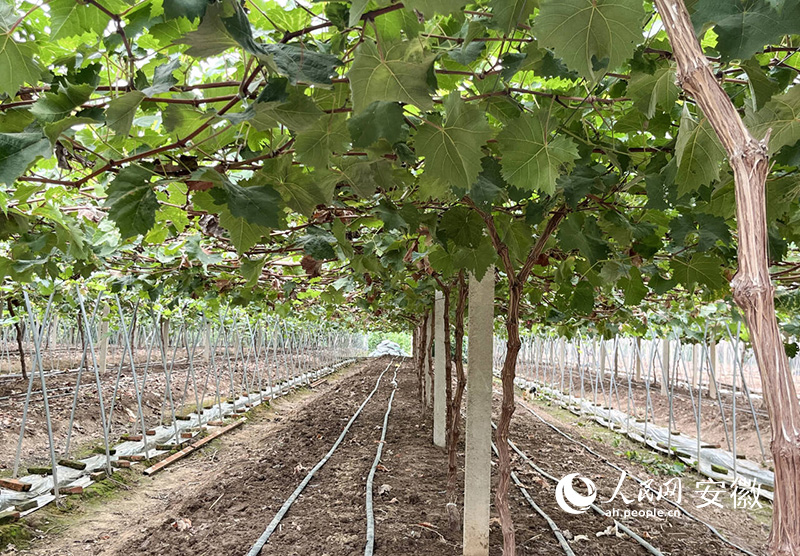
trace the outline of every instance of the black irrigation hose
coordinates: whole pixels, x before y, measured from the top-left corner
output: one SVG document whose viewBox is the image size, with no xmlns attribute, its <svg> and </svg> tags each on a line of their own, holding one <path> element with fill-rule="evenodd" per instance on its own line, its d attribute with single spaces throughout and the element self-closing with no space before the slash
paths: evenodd
<svg viewBox="0 0 800 556">
<path fill-rule="evenodd" d="M 558 541 L 566 556 L 575 556 L 575 555 L 559 527 L 549 516 L 549 515 L 536 504 L 518 477 L 515 472 L 511 471 L 510 475 L 515 484 L 520 490 L 530 505 L 548 524 Z M 491 444 L 493 452 L 498 455 L 497 447 L 493 441 Z"/>
<path fill-rule="evenodd" d="M 580 446 L 589 453 L 616 470 L 620 472 L 626 472 L 621 468 L 585 444 L 575 439 L 555 426 L 545 420 L 526 405 L 519 404 L 543 423 L 568 440 Z M 688 511 L 681 505 L 667 498 L 663 498 L 663 500 L 680 510 L 685 515 L 691 519 L 706 526 L 709 530 L 723 542 L 749 556 L 757 556 L 757 555 L 729 540 L 724 536 L 713 526 L 707 522 L 695 516 Z M 653 493 L 657 495 L 658 493 L 644 481 L 633 475 L 628 473 L 628 475 L 640 485 Z"/>
<path fill-rule="evenodd" d="M 375 524 L 373 506 L 373 482 L 376 471 L 381 459 L 382 451 L 385 441 L 388 424 L 388 420 L 392 407 L 392 403 L 397 390 L 397 373 L 400 365 L 396 364 L 394 375 L 391 383 L 393 387 L 389 400 L 387 409 L 384 418 L 381 436 L 373 463 L 368 476 L 366 486 L 366 503 L 367 525 L 366 537 L 367 541 L 365 547 L 364 556 L 373 556 L 375 534 Z"/>
<path fill-rule="evenodd" d="M 395 360 L 393 359 L 379 376 L 373 389 L 356 411 L 350 419 L 340 435 L 326 455 L 315 465 L 285 502 L 266 529 L 248 552 L 246 556 L 258 556 L 262 549 L 276 529 L 285 515 L 316 473 L 330 458 L 348 433 L 350 428 L 366 405 L 377 391 L 381 381 L 384 375 Z"/>
</svg>

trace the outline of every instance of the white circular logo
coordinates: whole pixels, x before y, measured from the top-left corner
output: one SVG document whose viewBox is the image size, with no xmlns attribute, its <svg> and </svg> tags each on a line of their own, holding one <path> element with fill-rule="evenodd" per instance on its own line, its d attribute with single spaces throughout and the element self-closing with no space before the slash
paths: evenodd
<svg viewBox="0 0 800 556">
<path fill-rule="evenodd" d="M 556 500 L 561 509 L 570 514 L 580 514 L 586 512 L 597 496 L 597 488 L 593 481 L 576 473 L 565 475 L 558 483 L 556 489 Z M 572 481 L 576 478 L 582 481 L 587 490 L 587 495 L 579 494 L 575 489 Z"/>
</svg>

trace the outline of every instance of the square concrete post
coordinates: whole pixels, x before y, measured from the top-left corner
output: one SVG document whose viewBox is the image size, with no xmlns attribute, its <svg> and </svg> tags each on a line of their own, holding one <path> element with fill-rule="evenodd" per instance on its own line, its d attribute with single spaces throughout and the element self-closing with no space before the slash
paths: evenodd
<svg viewBox="0 0 800 556">
<path fill-rule="evenodd" d="M 711 339 L 709 345 L 709 396 L 712 400 L 717 398 L 717 385 L 716 381 L 717 359 L 716 340 Z"/>
<path fill-rule="evenodd" d="M 444 344 L 445 340 L 444 319 L 444 297 L 442 292 L 437 291 L 435 297 L 435 351 L 433 397 L 433 442 L 435 446 L 444 448 L 446 443 L 446 375 L 445 370 L 446 356 Z"/>
<path fill-rule="evenodd" d="M 465 452 L 465 488 L 463 520 L 463 556 L 487 556 L 489 552 L 489 535 L 491 472 L 491 429 L 494 293 L 495 279 L 494 270 L 491 266 L 480 281 L 470 274 L 469 282 L 468 360 L 467 377 Z"/>
</svg>

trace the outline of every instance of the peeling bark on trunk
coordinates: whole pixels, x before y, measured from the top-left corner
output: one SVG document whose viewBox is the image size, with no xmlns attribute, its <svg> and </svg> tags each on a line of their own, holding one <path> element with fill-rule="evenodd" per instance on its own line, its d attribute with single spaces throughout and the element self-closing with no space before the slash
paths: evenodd
<svg viewBox="0 0 800 556">
<path fill-rule="evenodd" d="M 455 349 L 454 360 L 456 371 L 456 386 L 451 403 L 448 394 L 448 401 L 451 406 L 449 413 L 448 440 L 447 444 L 448 456 L 447 497 L 447 509 L 449 525 L 452 531 L 457 532 L 461 529 L 461 518 L 457 503 L 458 499 L 457 486 L 457 451 L 460 437 L 461 408 L 466 382 L 463 359 L 464 317 L 468 292 L 468 286 L 462 270 L 458 278 L 458 293 L 455 316 Z"/>
<path fill-rule="evenodd" d="M 715 78 L 695 36 L 687 10 L 681 0 L 654 0 L 670 40 L 678 66 L 678 81 L 685 91 L 692 95 L 714 129 L 726 151 L 734 173 L 738 231 L 738 270 L 731 284 L 735 301 L 744 311 L 760 373 L 771 426 L 771 447 L 775 469 L 775 485 L 772 529 L 769 539 L 769 549 L 774 556 L 800 556 L 800 409 L 777 322 L 774 305 L 774 289 L 769 276 L 765 198 L 765 182 L 769 170 L 767 145 L 768 137 L 759 142 L 749 133 L 732 103 Z"/>
<path fill-rule="evenodd" d="M 418 336 L 419 340 L 419 358 L 417 363 L 418 379 L 418 386 L 420 403 L 423 413 L 426 403 L 426 395 L 424 385 L 425 380 L 424 376 L 425 370 L 425 362 L 428 354 L 427 345 L 427 336 L 429 315 L 426 313 L 423 317 Z"/>
<path fill-rule="evenodd" d="M 24 380 L 28 380 L 26 362 L 23 343 L 24 331 L 24 325 L 19 322 L 15 322 L 16 340 L 18 348 L 21 373 Z M 13 302 L 10 298 L 7 302 L 7 306 L 9 314 L 14 319 L 16 316 L 13 306 Z"/>
<path fill-rule="evenodd" d="M 503 555 L 515 556 L 515 533 L 509 505 L 509 495 L 511 464 L 508 441 L 510 425 L 515 408 L 514 382 L 518 355 L 521 345 L 519 334 L 519 311 L 523 282 L 517 278 L 512 281 L 509 288 L 509 295 L 508 312 L 506 318 L 506 328 L 508 336 L 506 354 L 501 372 L 502 388 L 502 397 L 501 412 L 495 436 L 495 443 L 497 447 L 499 464 L 498 469 L 498 480 L 495 499 L 495 504 L 501 524 L 503 539 Z"/>
<path fill-rule="evenodd" d="M 508 335 L 507 348 L 501 373 L 502 387 L 502 398 L 501 411 L 495 434 L 495 442 L 498 452 L 498 481 L 495 494 L 495 505 L 500 522 L 503 536 L 503 556 L 516 556 L 515 533 L 509 505 L 509 493 L 511 465 L 508 438 L 511 420 L 515 407 L 514 381 L 516 373 L 517 358 L 521 345 L 519 334 L 519 310 L 523 287 L 546 243 L 566 215 L 566 209 L 562 207 L 554 212 L 517 273 L 507 245 L 501 240 L 492 215 L 478 208 L 468 196 L 464 200 L 481 216 L 485 223 L 493 245 L 503 265 L 509 284 L 509 302 L 505 321 Z"/>
</svg>

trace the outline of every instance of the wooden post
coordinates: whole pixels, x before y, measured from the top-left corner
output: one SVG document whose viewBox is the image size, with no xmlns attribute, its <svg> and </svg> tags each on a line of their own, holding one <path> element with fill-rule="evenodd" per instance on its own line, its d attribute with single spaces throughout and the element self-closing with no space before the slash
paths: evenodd
<svg viewBox="0 0 800 556">
<path fill-rule="evenodd" d="M 490 267 L 480 281 L 469 275 L 469 298 L 467 387 L 465 450 L 465 485 L 463 521 L 463 556 L 487 556 L 489 552 L 489 531 L 491 475 L 491 424 L 493 347 L 494 287 L 495 276 L 494 269 Z"/>
<path fill-rule="evenodd" d="M 433 442 L 435 446 L 444 448 L 446 443 L 446 397 L 445 360 L 446 355 L 444 345 L 445 341 L 444 318 L 444 297 L 441 291 L 437 291 L 435 297 L 435 355 L 433 389 Z"/>
<path fill-rule="evenodd" d="M 734 299 L 744 312 L 761 378 L 763 393 L 769 414 L 771 434 L 771 450 L 774 460 L 775 483 L 772 528 L 769 539 L 769 549 L 774 556 L 800 556 L 800 408 L 787 356 L 784 350 L 775 312 L 774 291 L 769 272 L 768 241 L 766 211 L 766 181 L 770 166 L 768 148 L 769 130 L 763 140 L 757 141 L 747 129 L 729 96 L 722 88 L 696 37 L 686 6 L 681 0 L 654 0 L 673 49 L 673 58 L 677 64 L 677 79 L 682 88 L 693 97 L 713 128 L 725 150 L 734 174 L 739 267 L 731 283 Z"/>
</svg>

